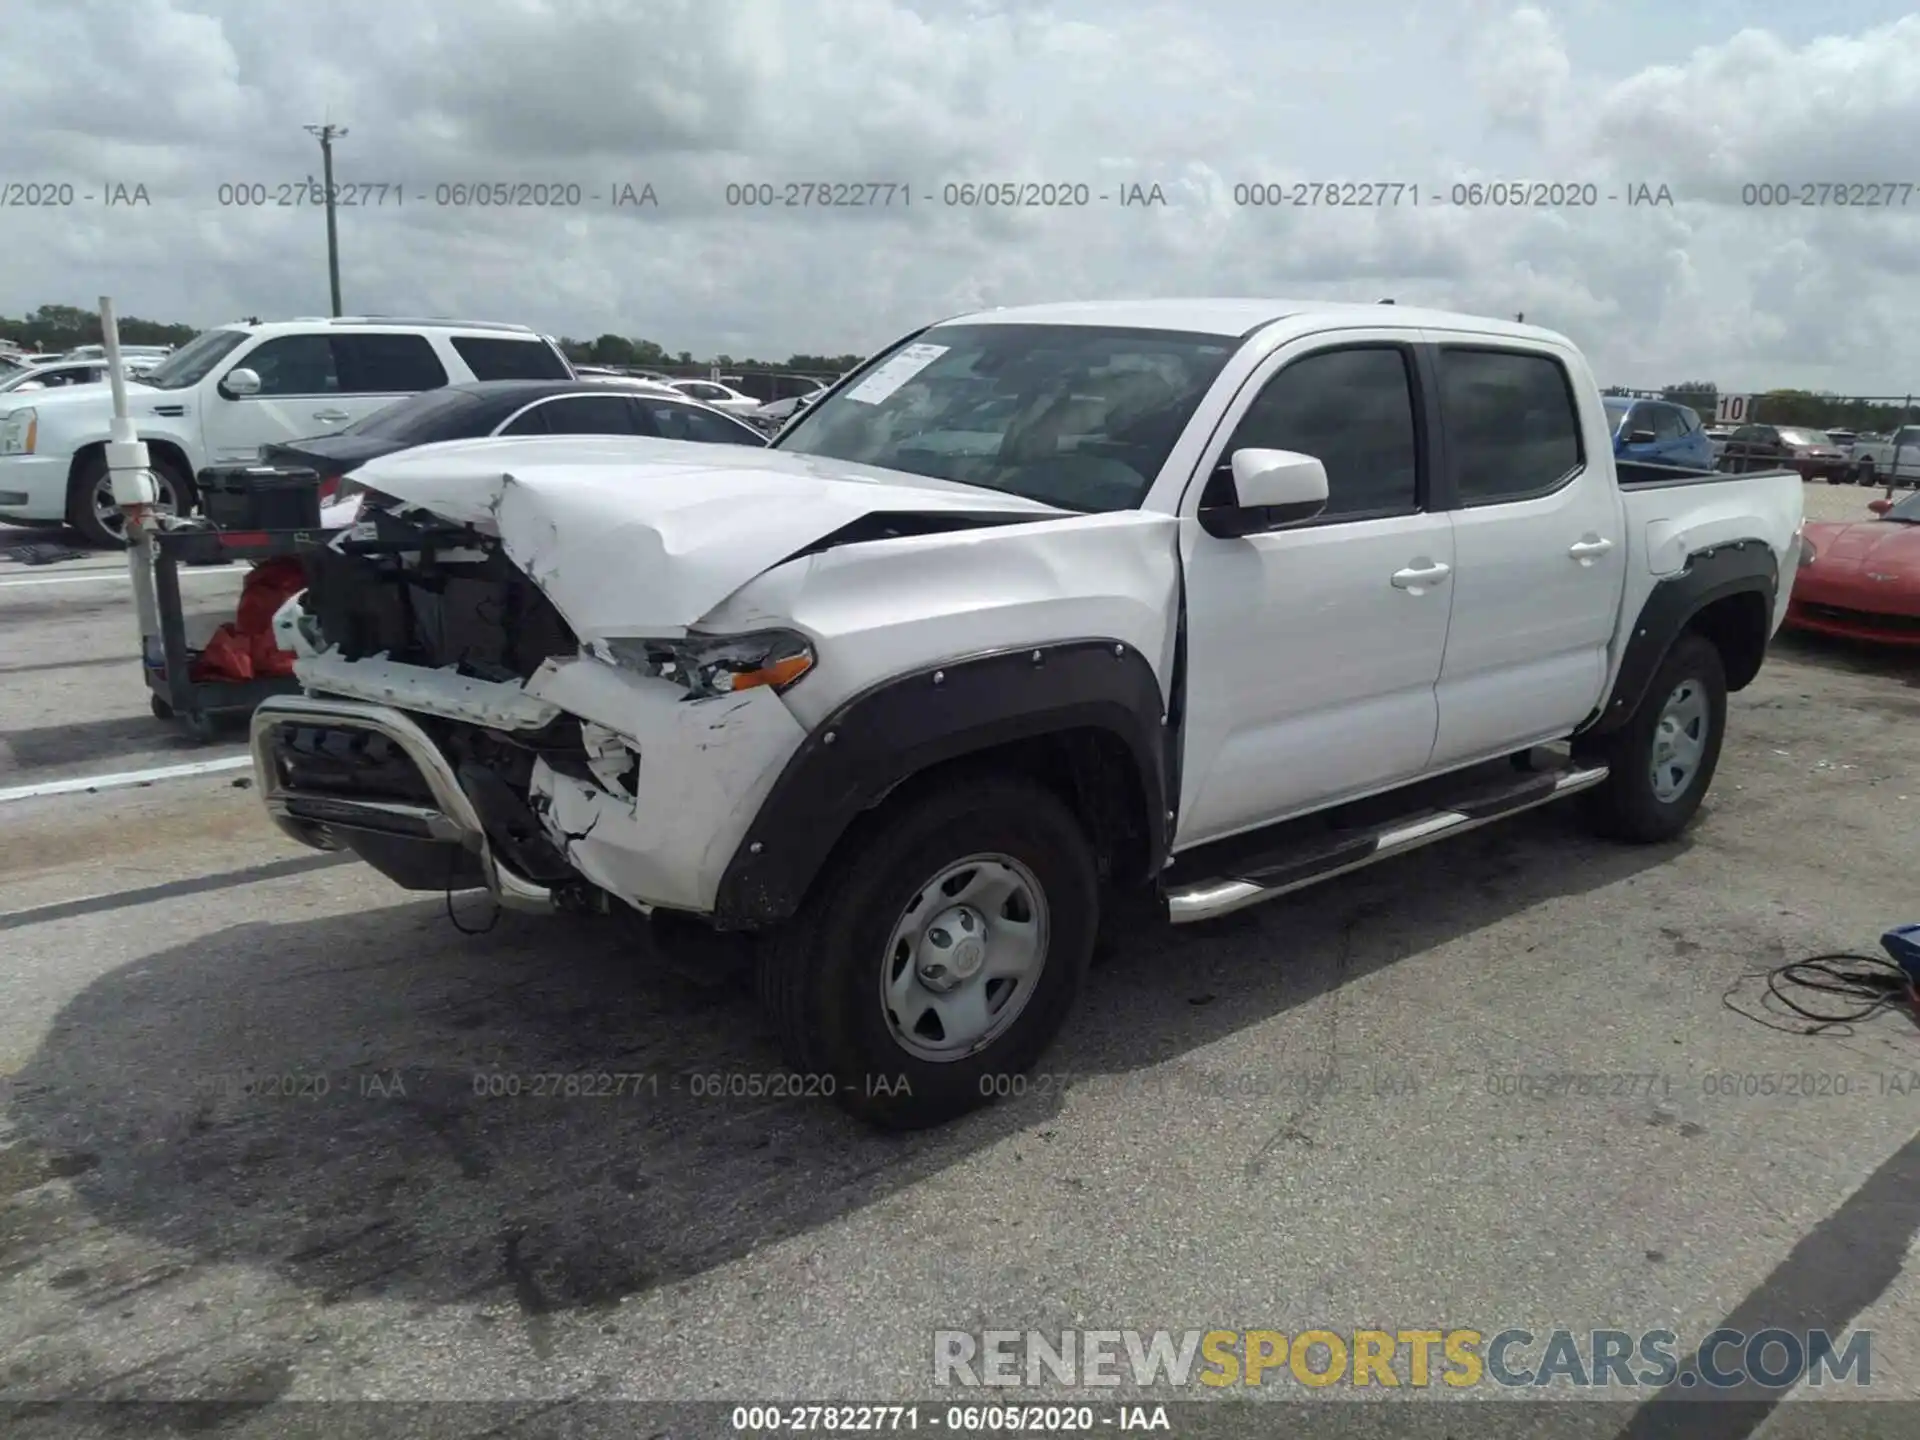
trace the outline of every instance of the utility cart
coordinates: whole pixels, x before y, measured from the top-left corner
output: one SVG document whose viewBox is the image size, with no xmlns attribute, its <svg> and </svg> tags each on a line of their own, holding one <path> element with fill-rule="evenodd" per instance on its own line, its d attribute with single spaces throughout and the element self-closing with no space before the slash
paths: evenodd
<svg viewBox="0 0 1920 1440">
<path fill-rule="evenodd" d="M 332 534 L 319 525 L 318 477 L 313 471 L 264 466 L 236 466 L 205 470 L 199 478 L 205 518 L 179 521 L 149 536 L 158 634 L 142 635 L 142 663 L 154 716 L 179 722 L 195 740 L 204 743 L 215 737 L 221 718 L 248 715 L 267 696 L 299 692 L 299 681 L 290 675 L 239 679 L 195 679 L 193 672 L 204 651 L 190 643 L 180 581 L 180 568 L 257 561 L 299 554 L 303 547 L 322 542 Z"/>
</svg>

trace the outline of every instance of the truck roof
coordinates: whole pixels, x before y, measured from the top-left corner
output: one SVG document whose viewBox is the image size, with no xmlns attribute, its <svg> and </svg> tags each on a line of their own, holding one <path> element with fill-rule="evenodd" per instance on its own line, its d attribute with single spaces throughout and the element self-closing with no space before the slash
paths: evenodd
<svg viewBox="0 0 1920 1440">
<path fill-rule="evenodd" d="M 1352 323 L 1390 323 L 1446 329 L 1468 329 L 1479 334 L 1565 343 L 1564 337 L 1540 327 L 1481 316 L 1395 305 L 1257 298 L 1160 298 L 1067 302 L 1006 307 L 951 317 L 940 324 L 981 324 L 992 323 L 1113 326 L 1184 331 L 1240 338 L 1277 321 L 1308 317 L 1340 318 Z"/>
</svg>

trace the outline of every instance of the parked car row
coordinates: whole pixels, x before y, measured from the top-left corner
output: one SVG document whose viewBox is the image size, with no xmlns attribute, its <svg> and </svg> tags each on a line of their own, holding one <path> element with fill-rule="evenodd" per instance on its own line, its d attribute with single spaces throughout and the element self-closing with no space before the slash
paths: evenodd
<svg viewBox="0 0 1920 1440">
<path fill-rule="evenodd" d="M 384 418 L 377 432 L 389 439 L 441 427 L 449 438 L 492 433 L 489 427 L 520 425 L 515 433 L 611 433 L 759 445 L 763 436 L 737 418 L 759 402 L 721 385 L 696 380 L 669 381 L 611 374 L 580 377 L 551 339 L 521 325 L 381 316 L 240 322 L 212 329 L 129 380 L 128 408 L 149 454 L 163 510 L 184 513 L 198 504 L 198 478 L 208 467 L 256 464 L 271 447 L 348 432 L 371 438 L 357 427 L 396 402 L 451 389 L 439 402 Z M 0 520 L 41 525 L 68 523 L 96 544 L 122 543 L 122 518 L 112 499 L 105 452 L 113 412 L 103 356 L 61 361 L 85 371 L 51 380 L 24 371 L 13 391 L 0 390 Z M 510 382 L 558 382 L 559 391 L 515 391 Z M 518 398 L 514 415 L 499 409 Z"/>
<path fill-rule="evenodd" d="M 1733 429 L 1721 449 L 1717 468 L 1733 473 L 1784 467 L 1795 471 L 1808 481 L 1823 480 L 1830 484 L 1855 483 L 1863 485 L 1920 485 L 1920 426 L 1904 426 L 1890 436 L 1787 425 L 1751 424 Z"/>
</svg>

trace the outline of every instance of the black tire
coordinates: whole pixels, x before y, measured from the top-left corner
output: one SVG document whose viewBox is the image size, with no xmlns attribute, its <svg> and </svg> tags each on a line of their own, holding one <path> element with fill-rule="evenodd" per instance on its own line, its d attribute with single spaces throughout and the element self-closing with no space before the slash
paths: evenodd
<svg viewBox="0 0 1920 1440">
<path fill-rule="evenodd" d="M 123 535 L 103 525 L 95 514 L 92 499 L 97 487 L 107 477 L 108 469 L 104 450 L 90 455 L 76 467 L 69 485 L 67 504 L 67 523 L 90 543 L 101 547 L 125 549 L 126 543 Z M 191 479 L 170 462 L 158 457 L 150 457 L 150 467 L 161 487 L 163 501 L 170 486 L 176 513 L 189 514 L 196 503 L 196 491 Z"/>
<path fill-rule="evenodd" d="M 1609 838 L 1636 844 L 1660 843 L 1677 837 L 1693 819 L 1711 783 L 1724 737 L 1727 707 L 1727 685 L 1720 651 L 1702 635 L 1687 631 L 1675 643 L 1654 676 L 1643 700 L 1625 725 L 1582 752 L 1610 766 L 1609 780 L 1586 794 L 1588 817 L 1598 833 Z M 1669 699 L 1688 681 L 1702 688 L 1707 731 L 1700 757 L 1685 785 L 1677 794 L 1664 800 L 1655 790 L 1653 774 L 1656 740 Z"/>
<path fill-rule="evenodd" d="M 157 694 L 150 694 L 150 710 L 155 719 L 166 720 L 173 720 L 175 713 L 170 703 Z"/>
<path fill-rule="evenodd" d="M 1085 978 L 1100 922 L 1099 880 L 1093 851 L 1074 815 L 1057 797 L 1037 784 L 1013 776 L 985 774 L 911 796 L 846 841 L 796 917 L 762 943 L 758 990 L 781 1036 L 788 1063 L 818 1091 L 829 1085 L 841 1108 L 882 1129 L 911 1130 L 943 1123 L 1014 1089 L 1011 1078 L 1028 1071 L 1059 1032 Z M 879 992 L 889 933 L 914 899 L 948 866 L 977 854 L 1002 854 L 1031 872 L 1047 904 L 1049 937 L 1032 992 L 1008 1027 L 962 1059 L 934 1060 L 912 1054 L 895 1037 Z"/>
<path fill-rule="evenodd" d="M 1862 460 L 1857 467 L 1857 477 L 1859 485 L 1871 487 L 1875 484 L 1875 470 L 1874 463 L 1870 460 Z"/>
</svg>

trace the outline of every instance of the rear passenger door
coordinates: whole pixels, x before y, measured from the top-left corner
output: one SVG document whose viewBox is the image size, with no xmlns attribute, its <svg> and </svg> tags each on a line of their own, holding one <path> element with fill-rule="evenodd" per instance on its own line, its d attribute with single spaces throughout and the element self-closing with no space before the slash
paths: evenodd
<svg viewBox="0 0 1920 1440">
<path fill-rule="evenodd" d="M 1588 454 L 1584 437 L 1606 433 L 1599 395 L 1585 395 L 1554 349 L 1517 340 L 1495 347 L 1451 344 L 1441 336 L 1433 354 L 1456 557 L 1451 625 L 1437 692 L 1440 725 L 1431 763 L 1437 768 L 1466 764 L 1568 735 L 1600 701 L 1625 575 L 1624 515 L 1606 454 Z"/>
</svg>

